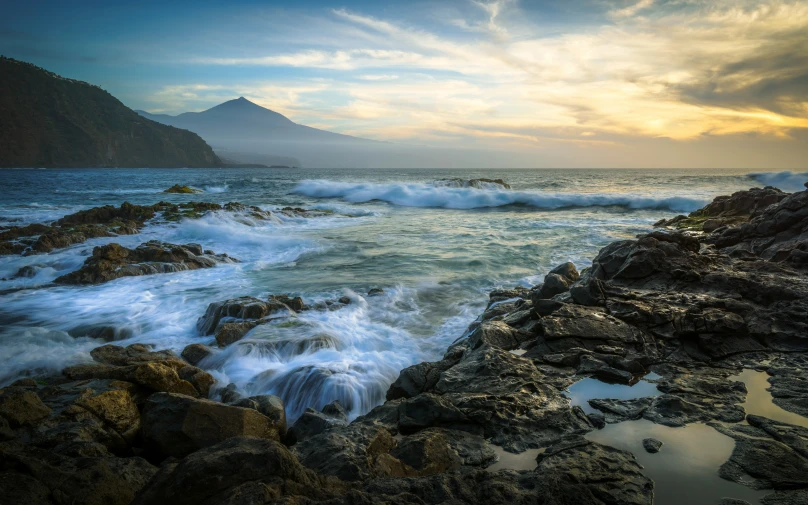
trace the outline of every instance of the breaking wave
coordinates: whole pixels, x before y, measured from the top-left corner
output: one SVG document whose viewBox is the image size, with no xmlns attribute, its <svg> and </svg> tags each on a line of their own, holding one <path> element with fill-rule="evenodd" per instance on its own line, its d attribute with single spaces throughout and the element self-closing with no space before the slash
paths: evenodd
<svg viewBox="0 0 808 505">
<path fill-rule="evenodd" d="M 764 185 L 776 187 L 784 191 L 791 192 L 800 191 L 805 189 L 804 185 L 808 180 L 808 172 L 796 173 L 789 171 L 783 171 L 781 172 L 764 172 L 747 174 L 747 176 Z"/>
<path fill-rule="evenodd" d="M 480 189 L 464 187 L 437 187 L 433 184 L 413 183 L 382 184 L 366 183 L 347 183 L 324 180 L 306 180 L 301 182 L 293 189 L 294 193 L 317 198 L 339 198 L 352 203 L 358 203 L 378 200 L 401 206 L 416 207 L 430 207 L 460 209 L 468 209 L 517 205 L 524 205 L 544 209 L 555 209 L 575 207 L 595 207 L 618 206 L 630 209 L 651 209 L 689 212 L 701 207 L 708 202 L 701 199 L 682 197 L 651 197 L 633 194 L 605 193 L 545 193 L 518 191 L 510 191 L 502 189 Z"/>
</svg>

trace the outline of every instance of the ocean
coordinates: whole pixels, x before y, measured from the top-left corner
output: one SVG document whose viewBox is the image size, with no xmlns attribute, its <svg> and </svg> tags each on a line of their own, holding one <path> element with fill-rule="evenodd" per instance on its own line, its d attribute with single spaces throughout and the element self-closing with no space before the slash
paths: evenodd
<svg viewBox="0 0 808 505">
<path fill-rule="evenodd" d="M 86 336 L 92 327 L 115 326 L 119 345 L 143 343 L 180 352 L 189 343 L 211 343 L 211 337 L 197 335 L 196 322 L 211 302 L 244 296 L 264 297 L 282 293 L 302 297 L 307 304 L 348 295 L 352 302 L 341 310 L 304 311 L 292 324 L 262 325 L 204 363 L 221 388 L 234 382 L 243 395 L 276 394 L 283 398 L 291 421 L 309 407 L 318 408 L 339 399 L 353 418 L 384 402 L 386 389 L 403 367 L 440 358 L 449 344 L 463 336 L 466 328 L 485 308 L 490 290 L 498 287 L 533 286 L 555 265 L 570 260 L 583 269 L 604 245 L 650 231 L 654 222 L 700 208 L 716 196 L 755 186 L 774 185 L 788 192 L 802 189 L 808 174 L 750 173 L 746 170 L 547 170 L 165 169 L 50 169 L 46 170 L 0 170 L 0 230 L 15 225 L 52 221 L 75 211 L 108 204 L 202 201 L 221 203 L 235 201 L 269 210 L 289 206 L 332 211 L 322 217 L 258 220 L 244 214 L 221 211 L 171 224 L 150 224 L 138 235 L 94 239 L 50 254 L 0 257 L 0 386 L 32 373 L 56 373 L 65 366 L 91 361 L 88 351 L 104 343 Z M 152 239 L 175 243 L 195 243 L 242 260 L 208 269 L 119 279 L 97 286 L 56 286 L 52 279 L 78 268 L 97 245 L 116 242 L 131 248 Z M 512 187 L 508 190 L 490 184 L 477 189 L 444 179 L 502 178 Z M 176 183 L 202 189 L 202 194 L 182 195 L 162 193 Z M 34 278 L 11 279 L 21 266 L 35 266 Z M 383 288 L 383 295 L 367 296 L 371 288 Z M 282 340 L 296 345 L 261 345 Z"/>
</svg>

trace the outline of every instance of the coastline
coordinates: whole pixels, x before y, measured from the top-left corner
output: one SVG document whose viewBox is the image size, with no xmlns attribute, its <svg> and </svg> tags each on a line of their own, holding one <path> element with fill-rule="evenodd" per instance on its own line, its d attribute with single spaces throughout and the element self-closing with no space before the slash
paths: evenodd
<svg viewBox="0 0 808 505">
<path fill-rule="evenodd" d="M 3 490 L 21 502 L 52 503 L 58 495 L 89 503 L 232 503 L 237 498 L 257 504 L 284 499 L 299 503 L 442 503 L 447 501 L 505 503 L 652 503 L 654 486 L 631 453 L 588 440 L 583 436 L 607 425 L 640 418 L 665 427 L 707 423 L 736 441 L 735 450 L 720 472 L 724 479 L 774 492 L 767 505 L 806 498 L 808 458 L 804 443 L 808 430 L 745 413 L 746 388 L 732 377 L 746 367 L 769 372 L 775 404 L 804 417 L 808 412 L 805 389 L 808 342 L 808 280 L 805 273 L 808 251 L 808 190 L 788 195 L 766 187 L 764 196 L 748 192 L 706 206 L 706 218 L 658 224 L 679 227 L 608 245 L 580 275 L 572 264 L 559 265 L 534 289 L 497 290 L 490 294 L 489 306 L 461 340 L 449 347 L 442 360 L 405 368 L 387 392 L 387 401 L 349 424 L 341 405 L 330 404 L 320 412 L 308 410 L 287 430 L 284 407 L 273 397 L 221 397 L 226 402 L 204 400 L 214 381 L 190 352 L 179 357 L 140 346 L 102 346 L 92 352 L 97 364 L 68 368 L 64 377 L 24 379 L 0 391 L 1 453 L 15 463 L 4 468 Z M 658 397 L 596 403 L 596 414 L 571 405 L 563 392 L 584 376 L 630 385 L 651 371 L 658 375 Z M 279 298 L 241 303 L 233 314 L 248 325 L 280 310 L 304 310 L 303 301 Z M 533 470 L 485 470 L 497 457 L 495 447 L 514 453 L 541 448 Z M 695 233 L 685 228 L 700 225 L 704 231 Z"/>
</svg>

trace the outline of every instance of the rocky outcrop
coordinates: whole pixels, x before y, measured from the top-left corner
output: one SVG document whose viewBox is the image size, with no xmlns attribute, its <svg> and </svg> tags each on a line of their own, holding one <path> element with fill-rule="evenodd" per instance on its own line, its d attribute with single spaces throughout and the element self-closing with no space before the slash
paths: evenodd
<svg viewBox="0 0 808 505">
<path fill-rule="evenodd" d="M 769 206 L 779 202 L 788 195 L 776 188 L 768 186 L 762 189 L 754 188 L 747 191 L 740 191 L 728 196 L 718 196 L 711 203 L 687 216 L 680 215 L 670 219 L 657 221 L 654 226 L 661 227 L 672 227 L 685 230 L 702 231 L 709 233 L 722 227 L 735 225 L 749 221 L 753 217 L 759 214 Z"/>
<path fill-rule="evenodd" d="M 86 260 L 83 267 L 75 271 L 57 278 L 55 282 L 61 284 L 97 284 L 124 277 L 193 270 L 213 267 L 220 263 L 233 263 L 239 261 L 224 254 L 216 254 L 211 251 L 204 251 L 199 244 L 176 245 L 157 241 L 149 241 L 132 250 L 115 243 L 94 247 L 92 256 Z"/>
<path fill-rule="evenodd" d="M 0 232 L 0 255 L 15 254 L 40 254 L 81 243 L 92 238 L 138 234 L 147 222 L 169 222 L 199 218 L 211 211 L 225 211 L 235 214 L 235 218 L 248 225 L 253 225 L 257 221 L 279 221 L 288 218 L 313 218 L 332 215 L 332 211 L 287 207 L 271 211 L 235 202 L 224 204 L 205 202 L 190 202 L 174 203 L 161 201 L 153 205 L 135 205 L 125 202 L 119 207 L 108 205 L 84 210 L 64 217 L 50 224 L 38 223 L 22 226 L 12 226 Z M 17 275 L 21 277 L 30 276 L 26 271 L 20 271 Z"/>
<path fill-rule="evenodd" d="M 486 310 L 439 360 L 406 367 L 388 390 L 386 402 L 350 422 L 338 402 L 304 412 L 284 436 L 286 414 L 280 399 L 270 396 L 241 397 L 233 384 L 220 390 L 225 404 L 199 398 L 209 375 L 170 353 L 137 346 L 103 346 L 92 352 L 97 364 L 68 368 L 61 383 L 44 388 L 27 382 L 0 393 L 0 439 L 29 440 L 38 449 L 50 448 L 61 457 L 119 458 L 141 453 L 154 462 L 167 458 L 134 500 L 136 504 L 167 503 L 352 503 L 441 504 L 446 503 L 651 504 L 654 486 L 632 454 L 587 440 L 584 435 L 607 424 L 639 419 L 674 427 L 704 422 L 735 440 L 734 452 L 719 472 L 723 478 L 773 492 L 763 503 L 797 503 L 808 493 L 808 430 L 745 412 L 746 386 L 732 377 L 748 365 L 768 372 L 775 403 L 798 414 L 808 405 L 805 382 L 808 318 L 808 281 L 797 254 L 805 221 L 797 204 L 804 196 L 787 195 L 766 208 L 763 194 L 718 201 L 725 217 L 735 204 L 747 206 L 746 222 L 700 235 L 658 231 L 609 245 L 580 273 L 569 263 L 552 270 L 538 287 L 493 290 Z M 197 325 L 200 335 L 215 335 L 221 346 L 240 339 L 249 328 L 308 309 L 302 300 L 275 295 L 266 299 L 244 297 L 211 304 Z M 656 372 L 654 396 L 626 400 L 599 398 L 588 401 L 598 412 L 587 415 L 565 395 L 565 390 L 584 376 L 632 385 L 650 371 Z M 489 468 L 501 451 L 524 454 L 525 449 L 541 449 L 521 470 Z M 0 481 L 22 500 L 47 492 L 43 478 Z M 188 362 L 203 364 L 216 351 L 196 343 L 182 351 Z M 769 223 L 753 232 L 728 232 L 754 222 Z M 661 442 L 648 438 L 640 450 L 659 451 Z M 721 247 L 718 239 L 737 233 L 741 241 Z M 768 253 L 789 249 L 788 256 Z"/>
</svg>

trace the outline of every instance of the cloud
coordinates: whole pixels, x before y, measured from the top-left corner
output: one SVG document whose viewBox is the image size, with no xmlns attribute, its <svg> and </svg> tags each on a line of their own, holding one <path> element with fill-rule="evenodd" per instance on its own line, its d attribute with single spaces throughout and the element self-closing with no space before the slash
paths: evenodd
<svg viewBox="0 0 808 505">
<path fill-rule="evenodd" d="M 637 3 L 621 9 L 614 10 L 609 13 L 612 17 L 617 18 L 626 18 L 634 16 L 640 11 L 646 9 L 650 7 L 654 4 L 654 0 L 639 0 Z"/>
<path fill-rule="evenodd" d="M 344 9 L 328 11 L 317 40 L 328 41 L 331 47 L 313 47 L 304 31 L 297 40 L 290 31 L 287 46 L 261 54 L 192 58 L 192 64 L 309 69 L 315 77 L 268 81 L 257 80 L 239 87 L 238 92 L 295 116 L 301 123 L 307 119 L 337 130 L 377 137 L 416 139 L 454 138 L 515 139 L 540 146 L 550 142 L 594 143 L 608 136 L 611 143 L 638 138 L 665 138 L 684 140 L 753 133 L 785 139 L 808 127 L 808 3 L 792 1 L 700 0 L 657 2 L 642 0 L 606 12 L 601 24 L 548 29 L 538 18 L 532 21 L 514 1 L 471 1 L 463 18 L 451 17 L 443 21 L 463 29 L 462 37 L 394 19 L 383 19 Z M 166 87 L 155 99 L 193 101 L 200 90 Z M 210 98 L 224 90 L 204 90 Z"/>
</svg>

